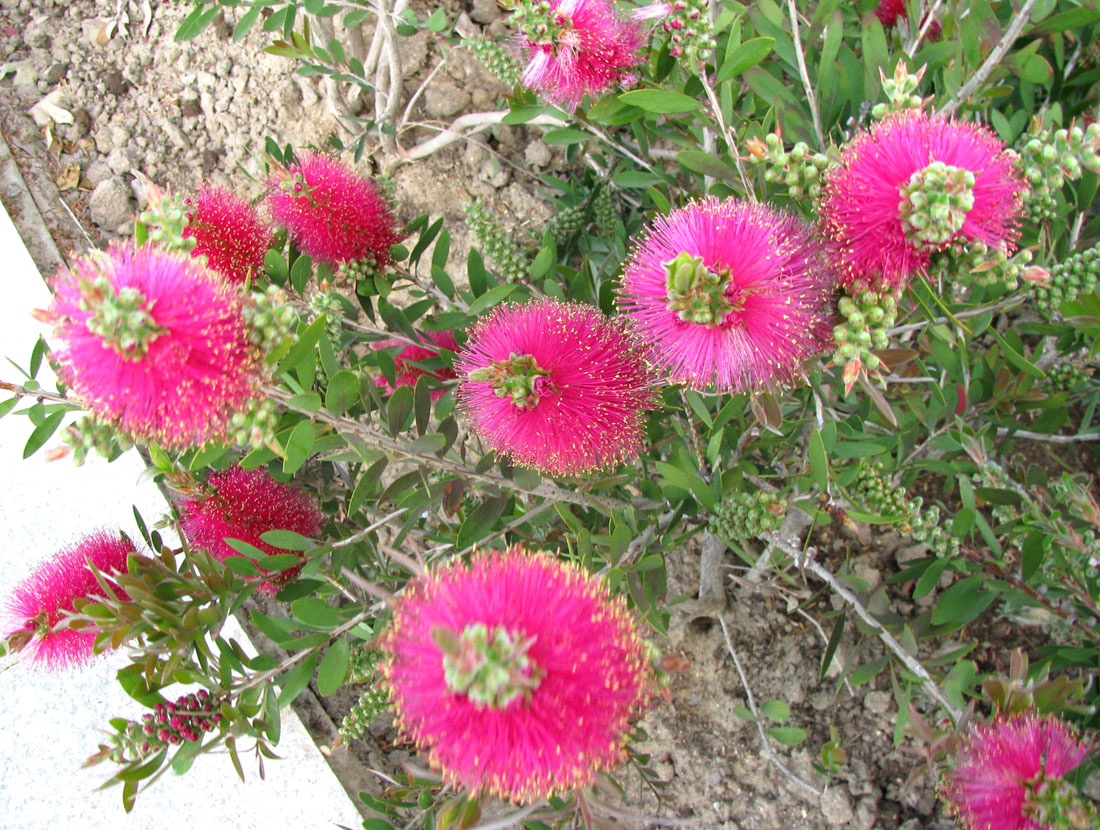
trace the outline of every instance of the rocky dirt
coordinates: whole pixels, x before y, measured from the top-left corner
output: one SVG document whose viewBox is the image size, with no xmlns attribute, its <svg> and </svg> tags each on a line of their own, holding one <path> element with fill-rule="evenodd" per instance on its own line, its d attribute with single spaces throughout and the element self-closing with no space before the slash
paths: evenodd
<svg viewBox="0 0 1100 830">
<path fill-rule="evenodd" d="M 202 181 L 223 184 L 251 197 L 263 189 L 261 156 L 266 138 L 297 147 L 320 146 L 339 130 L 317 80 L 295 75 L 292 60 L 262 53 L 270 36 L 255 30 L 240 44 L 230 42 L 231 22 L 219 22 L 191 43 L 174 44 L 172 36 L 187 6 L 156 4 L 147 20 L 140 2 L 93 0 L 0 0 L 0 125 L 42 218 L 20 208 L 20 185 L 4 178 L 0 194 L 45 274 L 56 268 L 56 254 L 36 237 L 34 225 L 43 223 L 63 256 L 127 235 L 144 204 L 149 180 L 188 193 Z M 637 748 L 650 756 L 657 786 L 651 787 L 628 767 L 616 775 L 626 792 L 625 802 L 612 804 L 626 824 L 658 826 L 662 819 L 745 830 L 842 827 L 948 830 L 918 755 L 891 746 L 896 708 L 887 672 L 853 691 L 838 681 L 837 667 L 818 681 L 825 636 L 813 625 L 834 608 L 793 573 L 791 581 L 731 582 L 725 620 L 758 704 L 776 698 L 790 704 L 789 725 L 808 729 L 809 739 L 795 750 L 773 745 L 784 765 L 824 794 L 815 795 L 779 771 L 764 752 L 757 726 L 734 712 L 748 703 L 721 626 L 712 615 L 676 611 L 663 649 L 677 667 L 666 700 L 657 703 L 641 724 L 650 737 Z M 401 220 L 426 212 L 443 217 L 452 235 L 452 262 L 463 262 L 471 238 L 462 221 L 462 207 L 471 198 L 486 199 L 497 215 L 519 233 L 539 229 L 551 212 L 531 170 L 565 173 L 561 152 L 542 143 L 535 129 L 499 127 L 473 141 L 457 143 L 422 161 L 384 171 L 394 179 Z M 438 125 L 463 112 L 495 108 L 505 88 L 463 49 L 447 47 L 445 67 L 434 74 L 411 114 L 411 120 Z M 333 765 L 351 791 L 381 789 L 369 767 L 395 769 L 407 755 L 394 747 L 395 734 L 384 717 L 365 739 L 333 752 Z M 871 545 L 843 537 L 827 547 L 834 571 L 846 566 L 873 588 L 898 567 L 890 538 Z M 402 41 L 406 96 L 412 96 L 445 56 L 440 44 L 424 32 Z M 330 746 L 351 694 L 307 701 L 302 714 L 320 744 Z M 679 609 L 690 608 L 698 583 L 698 550 L 687 549 L 672 555 L 668 596 L 688 599 Z M 813 767 L 832 724 L 849 758 L 828 780 Z M 837 654 L 856 665 L 882 656 L 880 644 L 849 629 Z M 478 0 L 462 10 L 468 28 L 503 26 L 495 3 Z M 401 137 L 407 147 L 435 132 L 421 126 Z M 108 29 L 119 7 L 129 12 L 126 31 Z M 1006 649 L 990 648 L 988 669 L 1003 661 Z M 364 156 L 363 173 L 384 172 Z M 726 553 L 730 575 L 735 575 L 733 554 Z"/>
</svg>

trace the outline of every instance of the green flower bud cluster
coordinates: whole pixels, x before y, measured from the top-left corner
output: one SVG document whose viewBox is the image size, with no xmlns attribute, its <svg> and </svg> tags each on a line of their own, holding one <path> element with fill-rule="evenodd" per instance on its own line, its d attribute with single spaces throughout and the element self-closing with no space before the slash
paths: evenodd
<svg viewBox="0 0 1100 830">
<path fill-rule="evenodd" d="M 334 290 L 316 292 L 310 299 L 310 307 L 314 314 L 315 319 L 323 315 L 326 319 L 326 333 L 330 341 L 335 347 L 339 348 L 343 335 L 342 321 L 344 317 L 344 308 L 338 292 Z"/>
<path fill-rule="evenodd" d="M 352 705 L 348 713 L 343 719 L 338 731 L 346 741 L 362 737 L 370 726 L 387 707 L 389 703 L 388 691 L 381 687 L 371 687 L 360 694 L 356 703 Z"/>
<path fill-rule="evenodd" d="M 708 525 L 709 531 L 723 538 L 749 538 L 776 530 L 782 523 L 788 508 L 788 501 L 780 496 L 757 489 L 751 492 L 737 491 L 726 496 L 709 518 Z"/>
<path fill-rule="evenodd" d="M 597 231 L 601 234 L 610 234 L 614 229 L 617 218 L 617 214 L 611 189 L 606 186 L 600 189 L 593 200 L 592 205 Z"/>
<path fill-rule="evenodd" d="M 1010 258 L 1003 251 L 987 245 L 979 240 L 969 240 L 965 243 L 954 243 L 946 249 L 932 256 L 930 271 L 933 276 L 944 277 L 943 284 L 949 285 L 962 274 L 967 274 L 974 285 L 985 286 L 1002 285 L 1009 291 L 1016 290 L 1034 258 L 1030 249 L 1020 249 Z"/>
<path fill-rule="evenodd" d="M 713 54 L 716 44 L 707 0 L 673 0 L 668 4 L 670 11 L 663 17 L 661 25 L 664 31 L 669 33 L 669 54 L 674 57 L 690 72 L 695 72 L 699 62 L 707 62 Z"/>
<path fill-rule="evenodd" d="M 298 314 L 290 302 L 287 294 L 280 286 L 269 285 L 263 293 L 255 292 L 251 295 L 252 302 L 245 304 L 243 311 L 244 318 L 250 329 L 250 338 L 255 347 L 269 358 L 282 346 L 294 340 Z"/>
<path fill-rule="evenodd" d="M 1072 783 L 1062 778 L 1046 778 L 1041 772 L 1036 778 L 1024 782 L 1029 792 L 1025 803 L 1034 811 L 1029 813 L 1032 820 L 1042 827 L 1059 828 L 1059 830 L 1089 830 L 1100 826 L 1098 813 L 1095 804 L 1081 794 Z"/>
<path fill-rule="evenodd" d="M 106 276 L 98 276 L 90 280 L 80 279 L 81 308 L 93 312 L 86 322 L 87 329 L 126 360 L 140 360 L 147 354 L 148 346 L 165 332 L 146 309 L 147 300 L 140 290 L 131 286 L 122 287 L 116 291 Z"/>
<path fill-rule="evenodd" d="M 825 172 L 834 164 L 825 154 L 812 152 L 806 142 L 798 142 L 788 151 L 784 150 L 781 137 L 775 133 L 765 136 L 764 140 L 753 139 L 748 142 L 749 162 L 765 164 L 764 177 L 766 182 L 784 185 L 793 199 L 800 199 L 807 196 L 817 200 L 820 196 Z"/>
<path fill-rule="evenodd" d="M 278 420 L 274 401 L 266 398 L 253 398 L 246 405 L 244 410 L 236 412 L 230 417 L 229 430 L 230 436 L 236 444 L 254 448 L 274 445 L 276 424 Z"/>
<path fill-rule="evenodd" d="M 897 301 L 893 294 L 880 294 L 864 289 L 853 298 L 845 296 L 838 300 L 837 310 L 844 321 L 834 327 L 833 333 L 835 348 L 832 361 L 835 365 L 846 365 L 857 359 L 868 372 L 877 371 L 881 365 L 880 359 L 872 353 L 872 349 L 885 349 L 888 345 L 888 332 L 894 325 L 897 315 Z"/>
<path fill-rule="evenodd" d="M 382 273 L 373 254 L 369 254 L 363 259 L 347 261 L 338 265 L 335 275 L 336 284 L 355 286 L 357 291 L 359 285 L 370 280 Z"/>
<path fill-rule="evenodd" d="M 1072 255 L 1051 267 L 1049 281 L 1034 284 L 1033 288 L 1036 304 L 1049 318 L 1058 310 L 1063 301 L 1077 299 L 1080 295 L 1095 292 L 1100 284 L 1100 244 L 1084 251 Z"/>
<path fill-rule="evenodd" d="M 892 113 L 908 109 L 915 109 L 921 107 L 922 99 L 918 91 L 919 85 L 924 72 L 923 66 L 916 74 L 910 73 L 904 61 L 899 61 L 893 77 L 888 79 L 880 68 L 880 83 L 889 103 L 877 103 L 871 110 L 873 117 L 880 120 Z"/>
<path fill-rule="evenodd" d="M 348 683 L 353 684 L 366 682 L 374 678 L 381 655 L 379 650 L 361 645 L 356 645 L 351 648 Z"/>
<path fill-rule="evenodd" d="M 522 67 L 510 49 L 496 41 L 477 36 L 473 37 L 463 38 L 462 44 L 476 56 L 481 63 L 503 82 L 510 86 L 520 85 L 522 73 Z"/>
<path fill-rule="evenodd" d="M 481 249 L 490 259 L 506 282 L 520 282 L 528 272 L 530 264 L 529 258 L 519 247 L 510 233 L 490 215 L 480 200 L 476 200 L 467 204 L 464 209 L 466 224 L 473 232 Z"/>
<path fill-rule="evenodd" d="M 1051 393 L 1064 392 L 1077 392 L 1086 388 L 1093 376 L 1093 370 L 1089 367 L 1082 368 L 1071 362 L 1066 361 L 1055 365 L 1046 370 L 1047 376 L 1043 382 L 1044 390 Z"/>
<path fill-rule="evenodd" d="M 85 462 L 89 452 L 93 451 L 105 458 L 112 459 L 133 447 L 133 443 L 129 437 L 112 426 L 87 414 L 68 427 L 62 435 L 62 442 L 72 450 L 74 463 L 79 466 Z"/>
<path fill-rule="evenodd" d="M 561 246 L 565 245 L 584 224 L 584 209 L 580 206 L 572 206 L 559 209 L 549 220 L 544 229 L 550 232 L 556 245 Z"/>
<path fill-rule="evenodd" d="M 952 240 L 962 227 L 969 212 L 973 207 L 975 178 L 972 171 L 935 161 L 922 169 L 914 172 L 909 180 L 899 188 L 902 199 L 899 211 L 899 218 L 908 240 L 918 248 L 938 250 Z"/>
<path fill-rule="evenodd" d="M 1055 130 L 1043 127 L 1038 120 L 1019 142 L 1016 166 L 1030 184 L 1030 191 L 1026 197 L 1028 204 L 1035 203 L 1042 218 L 1053 216 L 1054 195 L 1063 185 L 1066 180 L 1077 180 L 1084 168 L 1100 174 L 1100 123 L 1095 122 L 1084 129 L 1077 126 Z"/>
<path fill-rule="evenodd" d="M 869 512 L 885 516 L 907 516 L 896 523 L 896 528 L 916 541 L 927 545 L 931 551 L 940 557 L 954 555 L 959 550 L 959 540 L 948 532 L 940 523 L 940 509 L 935 506 L 923 510 L 923 499 L 919 497 L 910 498 L 905 490 L 892 484 L 884 473 L 881 462 L 863 464 L 848 489 L 849 495 Z"/>
<path fill-rule="evenodd" d="M 145 226 L 146 240 L 157 244 L 165 249 L 190 254 L 198 241 L 193 237 L 184 237 L 183 233 L 189 224 L 189 210 L 182 197 L 155 190 L 149 193 L 149 205 L 138 217 L 138 224 Z"/>
</svg>

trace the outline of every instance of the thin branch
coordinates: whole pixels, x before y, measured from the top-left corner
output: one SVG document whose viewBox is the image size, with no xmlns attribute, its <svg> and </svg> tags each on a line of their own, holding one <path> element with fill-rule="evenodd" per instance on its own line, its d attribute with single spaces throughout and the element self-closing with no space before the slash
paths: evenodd
<svg viewBox="0 0 1100 830">
<path fill-rule="evenodd" d="M 810 109 L 816 135 L 822 150 L 826 149 L 826 144 L 822 127 L 820 114 L 813 86 L 808 75 L 800 34 L 800 28 L 798 20 L 796 0 L 788 0 L 788 6 L 797 61 L 799 72 Z"/>
<path fill-rule="evenodd" d="M 408 512 L 409 508 L 402 508 L 391 513 L 365 528 L 348 537 L 330 545 L 329 547 L 336 549 L 351 545 L 357 542 L 390 521 L 403 515 Z"/>
<path fill-rule="evenodd" d="M 938 325 L 953 322 L 957 320 L 978 316 L 986 312 L 995 313 L 1013 308 L 1024 303 L 1027 298 L 1020 296 L 1015 296 L 1002 299 L 994 303 L 960 312 L 954 315 L 954 319 L 945 316 L 936 318 L 930 321 L 923 321 L 894 327 L 887 334 L 892 337 L 905 332 L 914 331 L 933 325 Z"/>
<path fill-rule="evenodd" d="M 908 58 L 912 58 L 921 41 L 936 22 L 936 14 L 945 0 L 936 0 L 931 9 L 920 18 L 920 22 L 919 29 L 915 30 L 915 36 L 905 48 L 905 53 Z"/>
<path fill-rule="evenodd" d="M 939 703 L 956 723 L 961 718 L 962 712 L 949 701 L 921 663 L 906 651 L 891 633 L 876 619 L 870 614 L 857 597 L 841 584 L 832 573 L 800 550 L 769 534 L 764 537 L 791 556 L 800 569 L 807 570 L 829 585 L 832 590 L 846 601 L 866 624 L 872 628 L 883 642 L 898 658 L 909 671 L 921 679 L 925 691 Z"/>
<path fill-rule="evenodd" d="M 544 805 L 540 801 L 522 809 L 509 814 L 497 820 L 476 825 L 470 830 L 504 830 L 516 826 L 521 825 L 526 818 Z"/>
<path fill-rule="evenodd" d="M 749 184 L 740 155 L 736 150 L 736 146 L 729 128 L 724 119 L 720 104 L 705 71 L 700 71 L 698 76 L 707 96 L 713 116 L 717 122 L 727 146 L 727 153 L 734 162 L 737 171 L 747 199 L 753 202 L 758 201 L 755 192 Z"/>
<path fill-rule="evenodd" d="M 683 819 L 654 816 L 647 816 L 616 808 L 596 799 L 590 795 L 585 795 L 586 800 L 596 811 L 621 820 L 637 822 L 647 826 L 676 827 L 698 827 L 706 824 L 697 818 L 687 818 Z"/>
<path fill-rule="evenodd" d="M 1009 27 L 980 68 L 959 90 L 953 98 L 938 111 L 941 116 L 950 115 L 985 82 L 1012 46 L 1029 20 L 1030 11 L 1036 0 L 1026 0 L 1014 17 Z"/>
<path fill-rule="evenodd" d="M 998 436 L 1007 436 L 1057 444 L 1067 444 L 1100 440 L 1100 432 L 1087 433 L 1076 435 L 1053 435 L 1033 432 L 1026 430 L 1018 430 L 1002 427 L 997 430 Z"/>
<path fill-rule="evenodd" d="M 84 409 L 88 408 L 83 402 L 55 393 L 48 392 L 44 390 L 28 390 L 24 386 L 0 380 L 0 390 L 8 391 L 20 399 L 25 397 L 32 398 L 41 403 L 46 401 L 67 404 L 79 409 Z"/>
<path fill-rule="evenodd" d="M 727 647 L 745 690 L 748 707 L 754 716 L 766 753 L 773 764 L 790 779 L 817 797 L 823 793 L 791 771 L 779 758 L 772 747 L 770 740 L 763 724 L 763 720 L 757 708 L 751 688 L 730 636 L 728 626 L 723 615 L 718 617 Z"/>
<path fill-rule="evenodd" d="M 447 127 L 443 128 L 440 134 L 400 153 L 402 160 L 414 161 L 428 156 L 457 141 L 482 131 L 494 125 L 499 124 L 510 111 L 503 111 L 468 113 L 457 118 Z M 527 125 L 561 127 L 567 123 L 554 116 L 542 114 L 526 122 Z"/>
</svg>

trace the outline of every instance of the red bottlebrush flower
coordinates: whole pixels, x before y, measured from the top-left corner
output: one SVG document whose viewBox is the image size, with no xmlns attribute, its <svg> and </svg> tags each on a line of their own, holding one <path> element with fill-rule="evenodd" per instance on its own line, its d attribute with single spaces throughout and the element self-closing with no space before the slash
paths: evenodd
<svg viewBox="0 0 1100 830">
<path fill-rule="evenodd" d="M 1053 715 L 1044 717 L 1031 713 L 971 726 L 956 757 L 954 769 L 947 775 L 939 792 L 966 830 L 1045 830 L 1025 807 L 1040 785 L 1060 778 L 1081 764 L 1093 748 L 1093 743 L 1079 739 L 1071 727 Z"/>
<path fill-rule="evenodd" d="M 209 268 L 235 284 L 241 284 L 262 270 L 265 254 L 271 243 L 273 236 L 271 229 L 263 222 L 249 203 L 222 188 L 201 188 L 195 203 L 189 203 L 188 224 L 183 233 L 185 238 L 193 238 L 196 244 L 191 253 L 192 257 L 206 256 Z"/>
<path fill-rule="evenodd" d="M 639 26 L 621 19 L 608 0 L 551 0 L 549 11 L 541 12 L 537 6 L 528 13 L 524 21 L 524 35 L 519 44 L 521 54 L 528 61 L 521 80 L 526 86 L 541 93 L 549 100 L 573 111 L 586 94 L 595 96 L 620 83 L 640 61 L 639 50 L 644 35 Z"/>
<path fill-rule="evenodd" d="M 172 449 L 196 446 L 225 436 L 229 418 L 255 396 L 258 363 L 242 313 L 242 301 L 231 286 L 192 259 L 149 246 L 134 250 L 124 245 L 77 260 L 72 270 L 62 268 L 53 280 L 54 300 L 47 316 L 54 320 L 56 333 L 66 344 L 53 355 L 61 365 L 59 376 L 83 399 L 98 418 L 139 439 L 154 440 Z"/>
<path fill-rule="evenodd" d="M 454 369 L 445 367 L 434 370 L 421 368 L 410 364 L 438 357 L 440 352 L 430 345 L 417 346 L 397 340 L 385 340 L 372 344 L 375 349 L 404 345 L 394 358 L 396 381 L 396 385 L 414 385 L 422 374 L 443 381 L 456 379 L 457 375 Z M 424 339 L 433 345 L 457 352 L 458 347 L 452 330 L 425 332 Z M 437 400 L 445 394 L 446 390 L 435 390 L 430 393 L 433 401 Z M 392 389 L 384 377 L 377 382 L 391 391 Z"/>
<path fill-rule="evenodd" d="M 469 417 L 473 431 L 495 451 L 509 456 L 518 464 L 555 475 L 572 475 L 603 468 L 636 456 L 641 449 L 643 410 L 650 405 L 649 379 L 643 359 L 618 321 L 612 321 L 594 307 L 542 299 L 521 305 L 499 305 L 475 324 L 466 345 L 454 363 L 461 382 L 457 398 Z"/>
<path fill-rule="evenodd" d="M 735 200 L 706 199 L 657 219 L 636 247 L 624 268 L 619 304 L 634 324 L 638 335 L 650 348 L 648 358 L 674 381 L 700 389 L 713 386 L 715 392 L 749 392 L 798 377 L 804 360 L 822 351 L 831 334 L 828 315 L 834 283 L 808 225 L 769 207 Z"/>
<path fill-rule="evenodd" d="M 73 629 L 57 626 L 73 609 L 76 599 L 103 597 L 104 592 L 88 566 L 89 562 L 105 575 L 127 572 L 127 557 L 136 550 L 131 541 L 119 532 L 102 530 L 91 534 L 38 565 L 34 571 L 14 588 L 4 603 L 2 630 L 6 639 L 25 632 L 31 634 L 22 649 L 33 663 L 49 670 L 57 670 L 84 663 L 92 657 L 96 631 L 91 627 Z M 126 599 L 125 593 L 115 588 L 116 595 Z"/>
<path fill-rule="evenodd" d="M 820 211 L 824 233 L 828 236 L 844 282 L 877 290 L 902 288 L 913 274 L 926 270 L 931 253 L 946 248 L 953 240 L 977 240 L 1008 253 L 1013 249 L 1026 184 L 1013 168 L 1014 155 L 989 129 L 973 124 L 954 121 L 909 109 L 886 118 L 869 131 L 860 132 L 843 150 L 841 163 L 826 179 Z"/>
<path fill-rule="evenodd" d="M 206 550 L 217 560 L 223 562 L 229 557 L 242 555 L 228 545 L 224 539 L 231 538 L 243 541 L 270 555 L 293 553 L 264 542 L 260 536 L 271 530 L 289 530 L 308 537 L 318 537 L 324 523 L 324 517 L 311 496 L 293 484 L 278 482 L 263 468 L 248 470 L 236 466 L 209 474 L 206 493 L 186 500 L 180 506 L 183 532 L 192 546 Z M 278 572 L 261 583 L 260 591 L 272 595 L 300 570 L 300 566 Z"/>
<path fill-rule="evenodd" d="M 640 709 L 648 693 L 645 652 L 639 631 L 620 598 L 612 598 L 602 581 L 545 553 L 527 554 L 517 546 L 506 551 L 476 554 L 468 565 L 457 561 L 411 581 L 396 602 L 393 619 L 382 639 L 383 669 L 400 731 L 410 738 L 449 782 L 519 802 L 532 801 L 587 785 L 598 770 L 611 768 L 621 759 L 629 718 Z"/>
<path fill-rule="evenodd" d="M 905 0 L 881 0 L 875 10 L 875 14 L 883 25 L 888 27 L 897 25 L 899 19 L 907 19 L 908 12 Z M 934 38 L 940 34 L 941 28 L 938 22 L 933 21 L 928 30 L 927 34 Z M 926 12 L 921 21 L 922 27 L 930 12 Z"/>
<path fill-rule="evenodd" d="M 384 199 L 377 191 L 372 183 L 338 160 L 323 154 L 304 154 L 300 163 L 270 180 L 266 201 L 276 222 L 285 226 L 298 247 L 316 261 L 335 266 L 364 260 L 381 268 L 390 262 L 389 248 L 401 239 L 396 230 L 396 223 Z"/>
</svg>

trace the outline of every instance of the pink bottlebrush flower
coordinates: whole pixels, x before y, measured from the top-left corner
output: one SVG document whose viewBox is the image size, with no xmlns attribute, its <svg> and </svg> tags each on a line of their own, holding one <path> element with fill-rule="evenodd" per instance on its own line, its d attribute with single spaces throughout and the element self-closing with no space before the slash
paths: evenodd
<svg viewBox="0 0 1100 830">
<path fill-rule="evenodd" d="M 375 349 L 404 345 L 400 352 L 394 357 L 396 385 L 415 385 L 420 376 L 424 375 L 444 381 L 456 379 L 457 375 L 454 369 L 445 367 L 434 370 L 421 368 L 411 364 L 439 357 L 439 351 L 430 345 L 419 346 L 410 344 L 397 340 L 383 340 L 372 344 Z M 451 351 L 457 351 L 458 348 L 453 330 L 431 331 L 422 335 L 427 342 Z M 433 401 L 437 400 L 445 394 L 446 390 L 435 390 L 430 393 Z M 392 389 L 384 377 L 380 377 L 378 383 L 391 391 Z"/>
<path fill-rule="evenodd" d="M 400 239 L 394 219 L 385 200 L 370 181 L 358 175 L 352 168 L 329 156 L 316 153 L 306 153 L 299 164 L 271 178 L 266 201 L 276 222 L 286 227 L 296 245 L 316 261 L 335 266 L 356 262 L 367 261 L 378 268 L 390 263 L 389 250 Z"/>
<path fill-rule="evenodd" d="M 641 708 L 648 694 L 647 663 L 638 629 L 620 598 L 611 598 L 603 581 L 544 553 L 527 554 L 517 546 L 507 551 L 475 554 L 468 565 L 457 560 L 409 582 L 396 602 L 393 618 L 380 643 L 385 656 L 381 667 L 401 732 L 413 741 L 448 782 L 518 802 L 532 801 L 587 785 L 599 770 L 612 768 L 622 757 L 629 718 Z"/>
<path fill-rule="evenodd" d="M 60 378 L 80 396 L 99 419 L 109 423 L 138 439 L 153 440 L 173 449 L 193 447 L 225 436 L 229 418 L 255 396 L 258 362 L 242 312 L 242 301 L 231 286 L 194 260 L 149 246 L 135 250 L 123 245 L 79 259 L 71 270 L 62 268 L 53 280 L 54 300 L 45 317 L 54 321 L 56 334 L 66 344 L 53 355 L 60 364 Z"/>
<path fill-rule="evenodd" d="M 294 484 L 278 482 L 263 467 L 250 470 L 235 466 L 209 475 L 206 490 L 203 494 L 186 500 L 180 506 L 183 533 L 193 547 L 207 550 L 217 561 L 224 562 L 229 556 L 242 556 L 224 541 L 228 538 L 242 540 L 269 555 L 293 553 L 273 546 L 261 540 L 262 534 L 272 530 L 290 530 L 307 537 L 318 537 L 324 524 L 324 517 L 311 496 Z M 260 592 L 273 595 L 300 570 L 299 566 L 278 572 L 261 583 Z"/>
<path fill-rule="evenodd" d="M 806 223 L 769 207 L 731 199 L 720 201 L 711 197 L 657 219 L 637 245 L 624 268 L 619 305 L 633 323 L 639 337 L 649 346 L 649 359 L 673 381 L 701 389 L 713 386 L 716 392 L 748 392 L 795 379 L 800 373 L 802 361 L 822 351 L 831 334 L 828 314 L 835 282 Z"/>
<path fill-rule="evenodd" d="M 881 0 L 875 10 L 876 15 L 884 27 L 896 26 L 899 18 L 907 20 L 908 13 L 905 0 Z M 933 21 L 928 30 L 928 35 L 934 39 L 940 34 L 941 28 L 938 22 Z M 926 12 L 921 21 L 922 27 L 930 12 Z"/>
<path fill-rule="evenodd" d="M 1014 154 L 989 130 L 978 125 L 954 121 L 913 109 L 897 113 L 853 138 L 843 150 L 841 162 L 827 177 L 820 209 L 823 231 L 830 241 L 843 282 L 877 290 L 895 290 L 905 285 L 911 275 L 926 270 L 931 253 L 947 247 L 954 239 L 977 240 L 1011 254 L 1027 183 L 1013 169 Z"/>
<path fill-rule="evenodd" d="M 49 670 L 57 670 L 84 663 L 91 659 L 97 631 L 92 626 L 76 629 L 57 627 L 74 608 L 75 600 L 102 597 L 106 595 L 88 566 L 89 562 L 104 575 L 127 572 L 127 557 L 136 551 L 133 543 L 119 532 L 102 530 L 88 535 L 76 543 L 64 548 L 52 558 L 39 564 L 34 571 L 14 588 L 3 604 L 1 630 L 5 639 L 30 634 L 21 649 L 33 663 Z M 126 594 L 115 587 L 115 595 L 126 600 Z"/>
<path fill-rule="evenodd" d="M 471 423 L 471 428 L 489 447 L 519 464 L 554 475 L 573 475 L 598 469 L 635 457 L 642 447 L 642 411 L 650 406 L 649 378 L 642 357 L 619 322 L 611 320 L 594 307 L 540 299 L 522 305 L 508 304 L 496 307 L 473 326 L 469 340 L 455 362 L 456 373 L 463 379 L 457 396 Z"/>
<path fill-rule="evenodd" d="M 939 793 L 966 830 L 1044 830 L 1027 809 L 1029 798 L 1043 782 L 1060 778 L 1081 764 L 1094 747 L 1091 742 L 1081 740 L 1070 726 L 1053 715 L 1043 717 L 1031 713 L 971 726 L 955 759 L 954 769 L 946 776 Z"/>
<path fill-rule="evenodd" d="M 251 205 L 225 189 L 204 187 L 200 191 L 194 203 L 188 202 L 188 224 L 182 236 L 196 240 L 191 257 L 205 256 L 209 268 L 235 284 L 243 284 L 250 276 L 254 278 L 263 268 L 265 254 L 271 243 L 273 236 L 271 229 L 261 220 Z"/>
<path fill-rule="evenodd" d="M 518 44 L 521 54 L 528 61 L 521 80 L 527 87 L 542 93 L 548 100 L 574 111 L 585 94 L 596 96 L 618 84 L 623 74 L 640 62 L 639 52 L 643 36 L 642 30 L 634 23 L 622 20 L 608 0 L 551 0 L 549 11 L 531 10 L 524 19 L 524 33 Z"/>
</svg>

